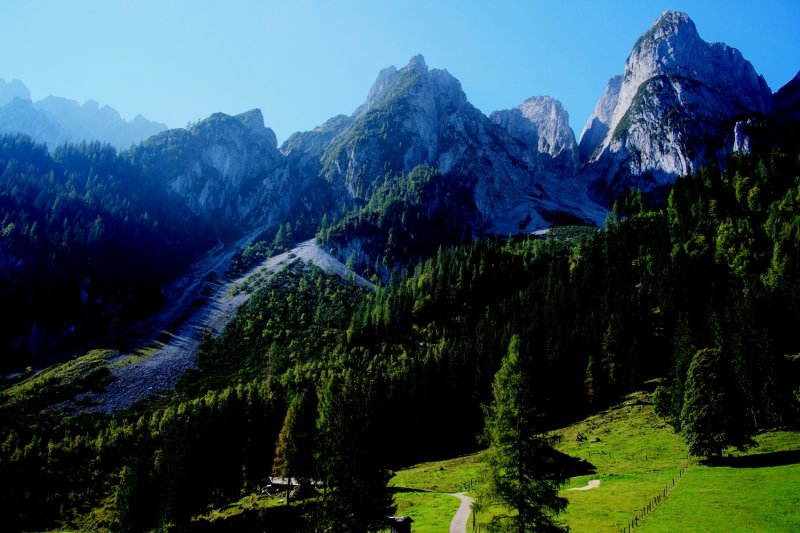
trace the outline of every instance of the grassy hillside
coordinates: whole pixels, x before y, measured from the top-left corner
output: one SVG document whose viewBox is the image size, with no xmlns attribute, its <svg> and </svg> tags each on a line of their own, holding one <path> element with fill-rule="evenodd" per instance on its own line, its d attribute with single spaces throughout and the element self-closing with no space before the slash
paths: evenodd
<svg viewBox="0 0 800 533">
<path fill-rule="evenodd" d="M 597 473 L 573 478 L 563 492 L 570 502 L 562 521 L 575 532 L 594 531 L 619 531 L 640 516 L 646 515 L 635 530 L 645 532 L 660 532 L 690 530 L 717 531 L 800 531 L 800 433 L 788 431 L 766 432 L 757 437 L 760 446 L 745 454 L 733 453 L 724 466 L 708 466 L 695 460 L 688 461 L 685 445 L 679 436 L 655 414 L 648 393 L 639 392 L 631 395 L 620 405 L 558 431 L 564 438 L 558 447 L 563 452 L 585 460 L 595 467 Z M 459 504 L 455 498 L 444 493 L 465 491 L 484 505 L 476 520 L 478 528 L 484 531 L 493 514 L 502 510 L 482 496 L 486 486 L 486 451 L 465 457 L 420 465 L 397 472 L 393 481 L 393 486 L 434 492 L 397 492 L 398 513 L 414 517 L 414 532 L 443 531 Z M 599 488 L 583 491 L 567 490 L 586 486 L 589 480 L 600 480 Z M 661 498 L 657 505 L 651 504 L 659 494 Z M 588 440 L 577 440 L 581 434 Z M 643 513 L 649 504 L 651 512 Z"/>
<path fill-rule="evenodd" d="M 753 531 L 786 532 L 800 531 L 800 433 L 788 431 L 774 431 L 757 436 L 759 447 L 746 454 L 737 455 L 728 459 L 724 465 L 711 467 L 695 463 L 676 491 L 645 521 L 640 530 L 645 533 L 687 530 L 748 532 Z"/>
</svg>

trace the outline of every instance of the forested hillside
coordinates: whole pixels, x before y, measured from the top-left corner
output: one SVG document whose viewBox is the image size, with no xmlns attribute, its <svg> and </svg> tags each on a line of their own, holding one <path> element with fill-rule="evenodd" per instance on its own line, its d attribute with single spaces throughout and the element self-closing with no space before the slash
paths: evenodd
<svg viewBox="0 0 800 533">
<path fill-rule="evenodd" d="M 393 274 L 373 293 L 298 264 L 262 285 L 218 339 L 209 338 L 198 359 L 199 368 L 184 377 L 176 393 L 113 417 L 66 416 L 57 409 L 40 411 L 39 399 L 52 383 L 7 388 L 1 395 L 3 504 L 8 526 L 14 529 L 74 528 L 133 530 L 160 528 L 180 530 L 214 526 L 198 516 L 259 489 L 270 474 L 298 478 L 312 494 L 311 479 L 325 482 L 325 493 L 304 505 L 253 513 L 254 527 L 289 531 L 318 530 L 326 526 L 349 531 L 372 530 L 391 509 L 387 469 L 424 459 L 476 449 L 484 421 L 482 406 L 492 401 L 492 382 L 513 337 L 529 388 L 535 391 L 543 428 L 551 428 L 607 406 L 652 377 L 667 377 L 656 395 L 659 412 L 676 426 L 694 421 L 683 399 L 695 402 L 700 353 L 719 352 L 731 399 L 728 420 L 749 432 L 798 422 L 800 342 L 791 334 L 800 324 L 800 158 L 776 151 L 732 157 L 724 173 L 710 168 L 677 180 L 664 205 L 647 206 L 635 190 L 616 201 L 606 229 L 556 227 L 545 238 L 481 239 L 432 251 L 428 258 Z M 395 206 L 415 205 L 412 196 L 409 203 L 374 202 L 352 220 L 403 221 Z M 417 168 L 405 182 L 431 184 L 436 176 Z M 396 250 L 370 251 L 371 264 L 387 264 Z M 62 160 L 43 158 L 52 168 Z M 103 385 L 87 379 L 84 388 Z"/>
<path fill-rule="evenodd" d="M 193 214 L 156 182 L 143 178 L 139 169 L 112 147 L 97 143 L 61 146 L 50 155 L 46 148 L 23 135 L 5 135 L 0 138 L 0 295 L 6 311 L 0 341 L 0 368 L 7 369 L 36 362 L 36 357 L 56 354 L 107 334 L 109 327 L 132 322 L 154 312 L 161 304 L 161 285 L 184 269 L 191 259 L 217 242 L 211 226 Z"/>
</svg>

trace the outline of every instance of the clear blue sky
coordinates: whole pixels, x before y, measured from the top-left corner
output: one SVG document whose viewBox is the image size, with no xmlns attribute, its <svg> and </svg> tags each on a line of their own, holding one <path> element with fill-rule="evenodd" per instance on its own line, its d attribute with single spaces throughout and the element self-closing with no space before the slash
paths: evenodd
<svg viewBox="0 0 800 533">
<path fill-rule="evenodd" d="M 738 48 L 775 91 L 800 71 L 800 0 L 723 1 L 597 0 L 524 1 L 346 0 L 225 1 L 183 0 L 59 0 L 1 0 L 0 5 L 0 78 L 24 80 L 37 100 L 51 93 L 83 102 L 91 98 L 116 108 L 128 119 L 139 113 L 177 128 L 217 111 L 235 114 L 258 106 L 282 142 L 294 131 L 311 129 L 335 114 L 350 114 L 363 100 L 378 71 L 389 65 L 403 66 L 411 56 L 422 53 L 431 68 L 444 68 L 459 79 L 470 101 L 485 113 L 514 106 L 533 95 L 549 95 L 563 101 L 578 135 L 611 75 L 621 73 L 630 48 L 665 9 L 685 11 L 692 17 L 705 41 L 721 41 Z"/>
</svg>

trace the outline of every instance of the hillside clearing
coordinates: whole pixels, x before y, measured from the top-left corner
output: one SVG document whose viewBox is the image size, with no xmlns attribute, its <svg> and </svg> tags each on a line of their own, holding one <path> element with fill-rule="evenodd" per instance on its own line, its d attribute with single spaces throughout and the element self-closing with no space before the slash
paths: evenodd
<svg viewBox="0 0 800 533">
<path fill-rule="evenodd" d="M 770 431 L 757 436 L 759 446 L 744 454 L 734 453 L 723 466 L 708 466 L 694 459 L 688 462 L 686 448 L 680 436 L 655 413 L 648 393 L 640 392 L 629 396 L 619 405 L 555 432 L 562 435 L 559 451 L 589 461 L 597 473 L 572 478 L 562 493 L 570 502 L 561 520 L 575 532 L 618 532 L 669 486 L 668 494 L 635 529 L 643 532 L 666 532 L 686 530 L 721 531 L 800 531 L 800 434 L 793 431 Z M 392 484 L 406 489 L 396 493 L 398 512 L 414 518 L 414 531 L 444 531 L 433 524 L 435 512 L 443 512 L 441 494 L 408 490 L 419 489 L 447 492 L 463 491 L 478 500 L 482 510 L 476 518 L 477 529 L 484 531 L 494 515 L 504 510 L 485 496 L 488 483 L 486 450 L 473 455 L 418 465 L 396 472 Z M 472 531 L 470 517 L 467 531 Z M 587 438 L 578 441 L 578 434 Z"/>
</svg>

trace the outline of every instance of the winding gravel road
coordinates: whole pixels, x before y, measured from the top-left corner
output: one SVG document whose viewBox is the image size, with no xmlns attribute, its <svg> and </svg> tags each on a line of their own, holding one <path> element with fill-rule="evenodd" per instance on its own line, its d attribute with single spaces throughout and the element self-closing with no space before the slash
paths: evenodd
<svg viewBox="0 0 800 533">
<path fill-rule="evenodd" d="M 158 324 L 173 323 L 181 314 L 189 316 L 170 332 L 160 333 L 166 339 L 154 354 L 145 358 L 119 357 L 109 362 L 109 367 L 116 379 L 109 384 L 104 392 L 87 394 L 84 398 L 94 403 L 86 411 L 109 413 L 129 408 L 135 403 L 161 391 L 172 389 L 185 371 L 196 366 L 196 357 L 205 334 L 219 335 L 232 319 L 239 307 L 249 299 L 251 292 L 243 289 L 246 283 L 256 284 L 298 260 L 316 265 L 325 271 L 343 277 L 354 276 L 359 285 L 374 291 L 374 285 L 351 271 L 343 264 L 318 246 L 314 238 L 299 244 L 290 251 L 269 258 L 235 280 L 220 282 L 235 250 L 219 247 L 196 262 L 188 275 L 164 290 L 172 304 L 153 319 Z M 209 297 L 200 299 L 203 288 L 215 287 Z M 247 236 L 252 240 L 257 233 Z"/>
</svg>

